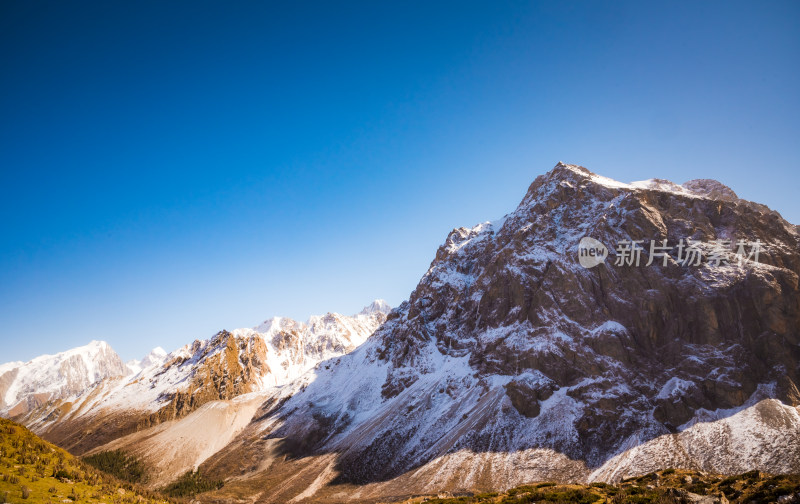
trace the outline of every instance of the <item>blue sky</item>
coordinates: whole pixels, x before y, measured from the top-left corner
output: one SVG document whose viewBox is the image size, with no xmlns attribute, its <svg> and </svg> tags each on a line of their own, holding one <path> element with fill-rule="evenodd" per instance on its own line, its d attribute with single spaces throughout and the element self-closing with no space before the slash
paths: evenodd
<svg viewBox="0 0 800 504">
<path fill-rule="evenodd" d="M 204 2 L 182 2 L 1 2 L 0 7 L 0 300 L 0 361 L 25 360 L 100 339 L 108 341 L 127 361 L 158 345 L 170 350 L 224 328 L 253 326 L 273 314 L 299 318 L 328 311 L 352 314 L 378 296 L 395 305 L 407 298 L 451 228 L 497 218 L 514 209 L 532 180 L 562 159 L 619 180 L 717 178 L 742 197 L 769 204 L 791 222 L 800 223 L 800 92 L 800 2 Z"/>
</svg>

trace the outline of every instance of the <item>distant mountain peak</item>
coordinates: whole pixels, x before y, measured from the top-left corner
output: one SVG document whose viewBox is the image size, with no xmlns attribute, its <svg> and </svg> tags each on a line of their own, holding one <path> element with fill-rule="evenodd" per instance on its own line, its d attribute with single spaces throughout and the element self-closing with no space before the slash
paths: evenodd
<svg viewBox="0 0 800 504">
<path fill-rule="evenodd" d="M 343 317 L 342 315 L 333 312 L 329 312 L 323 315 L 313 315 L 305 322 L 300 322 L 288 317 L 273 316 L 252 329 L 257 332 L 262 333 L 269 333 L 277 331 L 292 330 L 299 330 L 303 327 L 324 318 L 337 317 Z M 352 316 L 379 314 L 388 315 L 392 309 L 390 305 L 383 299 L 377 299 Z"/>
<path fill-rule="evenodd" d="M 135 375 L 142 371 L 144 369 L 156 365 L 163 364 L 169 354 L 164 349 L 158 346 L 151 350 L 148 354 L 141 359 L 134 359 L 126 363 L 127 368 Z"/>
<path fill-rule="evenodd" d="M 363 308 L 359 313 L 363 315 L 375 313 L 380 313 L 387 314 L 391 312 L 392 308 L 385 300 L 381 299 L 376 299 L 371 303 Z"/>
<path fill-rule="evenodd" d="M 166 356 L 167 352 L 161 347 L 160 346 L 156 346 L 156 347 L 152 349 L 150 353 L 147 355 L 153 355 Z"/>
<path fill-rule="evenodd" d="M 22 414 L 48 401 L 79 393 L 105 378 L 129 374 L 129 370 L 107 342 L 94 340 L 85 345 L 51 355 L 41 355 L 25 363 L 11 363 L 0 366 L 0 409 L 1 413 L 11 415 Z"/>
</svg>

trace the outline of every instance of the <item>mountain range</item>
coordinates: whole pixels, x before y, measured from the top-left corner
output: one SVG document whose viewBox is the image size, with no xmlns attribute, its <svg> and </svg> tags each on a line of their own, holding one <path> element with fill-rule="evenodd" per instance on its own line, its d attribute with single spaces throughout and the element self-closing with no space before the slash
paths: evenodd
<svg viewBox="0 0 800 504">
<path fill-rule="evenodd" d="M 255 328 L 224 331 L 168 354 L 158 350 L 126 366 L 105 343 L 0 367 L 0 413 L 21 422 L 46 439 L 80 455 L 121 448 L 145 460 L 157 474 L 152 485 L 162 484 L 195 467 L 226 485 L 197 498 L 209 502 L 375 501 L 446 490 L 506 489 L 533 481 L 613 482 L 672 466 L 730 475 L 754 469 L 774 473 L 800 473 L 800 230 L 764 205 L 743 200 L 720 182 L 700 178 L 680 185 L 659 179 L 624 184 L 577 166 L 560 163 L 532 183 L 517 208 L 499 220 L 451 231 L 408 300 L 393 310 L 379 301 L 352 317 L 330 314 L 301 323 L 276 317 Z M 580 258 L 589 237 L 595 259 L 589 268 Z"/>
<path fill-rule="evenodd" d="M 97 342 L 51 356 L 41 356 L 26 363 L 14 362 L 0 366 L 0 405 L 0 414 L 23 422 L 45 438 L 79 455 L 127 434 L 142 432 L 151 427 L 169 425 L 210 403 L 210 411 L 236 411 L 247 393 L 277 388 L 297 378 L 321 361 L 349 352 L 362 343 L 385 319 L 390 308 L 383 300 L 377 300 L 355 315 L 349 317 L 333 313 L 312 317 L 304 323 L 276 316 L 251 329 L 223 330 L 207 340 L 197 340 L 168 354 L 158 347 L 142 359 L 125 364 L 106 342 Z M 236 426 L 225 420 L 217 426 L 222 433 L 211 438 L 208 430 L 196 430 L 193 435 L 208 442 L 219 443 L 236 432 Z M 188 462 L 190 468 L 201 461 L 208 448 L 196 446 L 195 458 Z M 167 459 L 159 459 L 152 465 L 173 468 L 180 466 Z M 153 482 L 181 474 L 179 470 L 168 470 L 162 479 L 154 478 Z M 191 451 L 182 450 L 184 457 Z"/>
</svg>

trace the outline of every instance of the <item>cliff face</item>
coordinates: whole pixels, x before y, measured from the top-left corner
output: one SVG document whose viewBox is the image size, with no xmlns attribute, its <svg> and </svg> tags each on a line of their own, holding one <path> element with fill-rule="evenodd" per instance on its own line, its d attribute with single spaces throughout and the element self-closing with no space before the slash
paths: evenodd
<svg viewBox="0 0 800 504">
<path fill-rule="evenodd" d="M 294 396 L 267 400 L 240 437 L 206 463 L 205 469 L 221 476 L 237 474 L 241 481 L 266 482 L 259 468 L 269 459 L 273 476 L 282 470 L 281 453 L 312 461 L 302 468 L 315 483 L 315 497 L 326 499 L 326 483 L 367 485 L 361 495 L 376 497 L 443 488 L 502 487 L 539 479 L 610 480 L 658 466 L 678 465 L 722 472 L 758 469 L 774 472 L 800 471 L 800 396 L 797 389 L 800 358 L 800 238 L 795 227 L 763 205 L 740 200 L 733 191 L 716 181 L 698 180 L 680 186 L 661 179 L 623 185 L 580 167 L 560 163 L 551 172 L 536 179 L 515 211 L 498 221 L 452 231 L 407 302 L 403 303 L 364 346 L 318 370 L 312 378 L 294 384 Z M 587 269 L 578 263 L 578 245 L 587 236 L 605 245 L 610 253 L 603 264 Z M 638 266 L 626 264 L 625 242 L 638 241 L 643 250 Z M 292 497 L 306 489 L 286 484 L 264 501 Z M 650 242 L 664 246 L 656 252 L 650 265 Z M 690 245 L 701 261 L 686 260 Z M 745 254 L 737 258 L 739 240 Z M 752 253 L 758 241 L 758 261 Z"/>
<path fill-rule="evenodd" d="M 252 334 L 247 337 L 236 337 L 228 331 L 221 331 L 210 340 L 206 346 L 196 341 L 192 349 L 192 356 L 197 362 L 188 378 L 188 383 L 173 391 L 167 391 L 160 397 L 166 403 L 155 412 L 139 420 L 137 428 L 141 429 L 167 421 L 183 417 L 210 401 L 232 399 L 240 395 L 259 390 L 263 384 L 261 378 L 271 372 L 267 362 L 268 348 L 262 338 Z M 177 357 L 172 361 L 165 364 L 165 373 L 170 366 L 183 364 L 183 357 Z"/>
<path fill-rule="evenodd" d="M 563 446 L 563 452 L 597 463 L 607 455 L 606 449 L 637 431 L 674 432 L 699 411 L 739 407 L 762 385 L 775 387 L 773 396 L 791 407 L 800 404 L 797 390 L 800 349 L 799 241 L 794 228 L 763 206 L 739 200 L 731 190 L 714 181 L 693 181 L 680 188 L 661 180 L 631 185 L 617 184 L 575 166 L 561 165 L 532 183 L 521 205 L 501 223 L 453 230 L 410 299 L 405 319 L 385 347 L 396 368 L 407 368 L 407 360 L 425 346 L 415 342 L 433 341 L 442 355 L 468 356 L 470 366 L 482 375 L 514 376 L 534 372 L 536 379 L 515 379 L 506 384 L 506 392 L 517 411 L 530 418 L 553 392 L 570 386 L 569 397 L 582 404 L 583 411 L 575 426 L 582 446 Z M 583 236 L 595 237 L 612 251 L 605 263 L 589 270 L 577 265 L 577 244 Z M 615 245 L 624 240 L 644 240 L 640 266 L 616 265 Z M 680 241 L 696 243 L 707 258 L 698 266 L 676 262 Z M 762 244 L 758 264 L 751 259 L 738 265 L 736 241 L 744 240 L 747 254 L 757 239 Z M 386 382 L 384 396 L 396 394 L 419 373 L 412 372 Z M 707 262 L 717 240 L 728 240 L 725 265 Z M 647 267 L 650 239 L 660 245 L 667 239 L 669 258 L 658 257 Z"/>
</svg>

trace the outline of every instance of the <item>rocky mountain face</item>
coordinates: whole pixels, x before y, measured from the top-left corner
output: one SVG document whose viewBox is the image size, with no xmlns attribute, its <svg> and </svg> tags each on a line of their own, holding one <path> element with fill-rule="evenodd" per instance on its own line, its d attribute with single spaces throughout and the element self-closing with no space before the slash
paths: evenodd
<svg viewBox="0 0 800 504">
<path fill-rule="evenodd" d="M 42 355 L 28 362 L 13 362 L 0 365 L 0 415 L 10 417 L 22 415 L 49 402 L 80 393 L 105 378 L 124 375 L 130 372 L 120 358 L 106 342 L 93 341 L 87 345 L 53 355 Z"/>
<path fill-rule="evenodd" d="M 345 354 L 363 342 L 385 319 L 390 308 L 382 301 L 377 301 L 352 317 L 331 313 L 321 316 L 313 316 L 306 324 L 285 318 L 273 318 L 253 329 L 222 330 L 209 340 L 198 340 L 166 355 L 158 348 L 140 361 L 131 362 L 127 367 L 116 357 L 117 367 L 100 381 L 95 380 L 64 391 L 59 396 L 43 400 L 27 410 L 8 410 L 7 415 L 27 425 L 40 435 L 78 454 L 83 453 L 122 436 L 182 418 L 212 401 L 229 401 L 239 396 L 284 384 L 300 376 L 321 360 Z"/>
<path fill-rule="evenodd" d="M 505 488 L 535 480 L 614 481 L 621 477 L 671 466 L 730 473 L 756 469 L 777 473 L 800 471 L 800 289 L 800 238 L 797 228 L 763 205 L 745 201 L 718 181 L 698 180 L 679 185 L 661 179 L 625 184 L 595 174 L 581 167 L 562 163 L 534 181 L 516 210 L 498 221 L 452 230 L 408 301 L 399 306 L 369 340 L 352 353 L 327 362 L 269 396 L 239 435 L 201 466 L 214 477 L 237 477 L 205 500 L 254 499 L 259 502 L 380 498 L 458 488 Z M 607 247 L 606 261 L 588 269 L 578 264 L 579 242 L 589 236 Z"/>
</svg>

